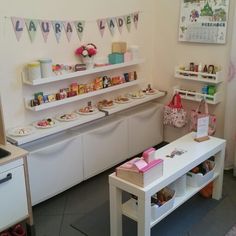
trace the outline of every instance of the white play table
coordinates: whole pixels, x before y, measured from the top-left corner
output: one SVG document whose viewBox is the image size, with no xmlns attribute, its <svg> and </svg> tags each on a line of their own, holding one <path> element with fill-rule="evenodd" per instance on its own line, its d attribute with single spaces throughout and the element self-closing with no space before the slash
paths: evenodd
<svg viewBox="0 0 236 236">
<path fill-rule="evenodd" d="M 113 172 L 109 177 L 110 203 L 110 214 L 111 236 L 122 236 L 122 214 L 123 214 L 137 222 L 138 232 L 138 236 L 149 236 L 151 228 L 199 191 L 210 182 L 214 180 L 213 194 L 213 198 L 217 200 L 221 199 L 222 193 L 223 173 L 225 149 L 226 141 L 222 139 L 213 137 L 206 141 L 198 143 L 193 138 L 195 133 L 190 133 L 171 143 L 156 151 L 155 156 L 157 158 L 162 158 L 164 161 L 163 176 L 147 186 L 143 188 L 117 177 Z M 151 217 L 151 196 L 163 188 L 179 178 L 211 156 L 215 156 L 215 170 L 212 178 L 199 187 L 195 187 L 187 186 L 186 194 L 180 197 L 175 197 L 173 207 L 158 218 L 154 220 Z M 133 208 L 132 199 L 122 204 L 122 190 L 135 195 L 138 197 L 138 204 L 136 208 Z M 186 150 L 184 154 L 171 158 L 165 157 L 168 155 L 176 148 Z"/>
</svg>

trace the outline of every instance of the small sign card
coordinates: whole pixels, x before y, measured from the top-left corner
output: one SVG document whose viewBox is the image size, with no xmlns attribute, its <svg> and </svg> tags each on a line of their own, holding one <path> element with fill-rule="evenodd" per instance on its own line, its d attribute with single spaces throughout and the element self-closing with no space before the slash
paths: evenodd
<svg viewBox="0 0 236 236">
<path fill-rule="evenodd" d="M 206 116 L 198 118 L 197 122 L 197 126 L 196 139 L 202 141 L 208 139 L 208 132 L 209 120 L 209 116 Z"/>
</svg>

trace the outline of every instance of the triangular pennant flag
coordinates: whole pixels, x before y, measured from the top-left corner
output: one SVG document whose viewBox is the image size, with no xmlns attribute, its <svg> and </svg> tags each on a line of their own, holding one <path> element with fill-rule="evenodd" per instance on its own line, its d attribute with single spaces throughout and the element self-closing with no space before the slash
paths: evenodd
<svg viewBox="0 0 236 236">
<path fill-rule="evenodd" d="M 63 25 L 61 21 L 52 21 L 52 23 L 56 39 L 57 43 L 58 43 L 60 42 L 61 34 L 63 26 Z"/>
<path fill-rule="evenodd" d="M 51 22 L 46 20 L 40 20 L 39 22 L 43 37 L 45 42 L 47 42 L 47 39 L 50 32 L 51 26 Z"/>
<path fill-rule="evenodd" d="M 106 23 L 106 19 L 98 19 L 97 22 L 98 28 L 101 35 L 103 37 L 105 29 Z"/>
<path fill-rule="evenodd" d="M 130 32 L 131 26 L 131 21 L 132 17 L 131 14 L 129 15 L 124 16 L 125 23 L 127 28 L 128 32 Z"/>
<path fill-rule="evenodd" d="M 85 25 L 85 21 L 74 21 L 74 23 L 78 36 L 81 42 L 82 39 Z"/>
<path fill-rule="evenodd" d="M 123 28 L 124 24 L 124 20 L 125 21 L 123 16 L 119 17 L 121 16 L 117 17 L 116 16 L 116 21 L 118 29 L 120 33 L 121 35 L 122 33 Z"/>
<path fill-rule="evenodd" d="M 68 42 L 70 42 L 73 31 L 72 25 L 73 23 L 68 21 L 64 21 L 63 23 L 65 32 L 68 40 Z"/>
<path fill-rule="evenodd" d="M 38 26 L 38 20 L 32 19 L 25 19 L 26 28 L 27 28 L 31 42 L 33 42 L 35 38 Z"/>
<path fill-rule="evenodd" d="M 113 16 L 113 18 L 107 18 L 107 24 L 109 29 L 112 36 L 114 36 L 115 30 L 115 24 L 116 20 Z"/>
<path fill-rule="evenodd" d="M 133 21 L 135 26 L 135 29 L 137 29 L 137 27 L 139 19 L 139 12 L 136 12 L 132 14 Z"/>
<path fill-rule="evenodd" d="M 17 40 L 18 41 L 19 41 L 23 32 L 24 28 L 24 19 L 22 18 L 15 17 L 11 17 L 11 19 L 13 26 L 14 30 Z"/>
</svg>

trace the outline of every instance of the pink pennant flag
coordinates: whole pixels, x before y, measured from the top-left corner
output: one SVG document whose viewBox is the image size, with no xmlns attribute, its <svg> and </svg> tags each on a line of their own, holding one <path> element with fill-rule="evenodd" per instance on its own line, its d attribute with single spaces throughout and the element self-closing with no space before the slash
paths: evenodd
<svg viewBox="0 0 236 236">
<path fill-rule="evenodd" d="M 69 21 L 64 21 L 63 23 L 65 32 L 69 43 L 71 41 L 71 37 L 73 32 L 73 28 L 72 27 L 73 23 Z"/>
<path fill-rule="evenodd" d="M 139 12 L 136 12 L 131 15 L 133 15 L 132 19 L 133 18 L 134 25 L 136 30 L 137 30 L 137 27 L 139 19 Z"/>
<path fill-rule="evenodd" d="M 13 17 L 11 17 L 11 19 L 13 26 L 16 37 L 18 42 L 19 42 L 20 39 L 24 29 L 24 25 L 25 23 L 23 18 Z"/>
<path fill-rule="evenodd" d="M 98 19 L 97 22 L 98 28 L 101 35 L 103 37 L 105 29 L 106 23 L 106 19 Z"/>
<path fill-rule="evenodd" d="M 118 29 L 120 33 L 121 35 L 122 33 L 123 27 L 125 23 L 124 17 L 122 16 L 118 16 L 120 17 L 116 17 L 116 21 Z"/>
<path fill-rule="evenodd" d="M 39 22 L 43 37 L 45 42 L 47 42 L 48 36 L 50 32 L 51 26 L 51 21 L 44 20 L 40 20 Z"/>
</svg>

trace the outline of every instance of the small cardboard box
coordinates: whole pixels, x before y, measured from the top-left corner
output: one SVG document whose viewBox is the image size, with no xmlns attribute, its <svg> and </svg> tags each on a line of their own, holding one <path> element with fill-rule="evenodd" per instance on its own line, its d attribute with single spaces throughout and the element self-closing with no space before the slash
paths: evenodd
<svg viewBox="0 0 236 236">
<path fill-rule="evenodd" d="M 114 64 L 123 63 L 124 61 L 124 54 L 120 53 L 113 53 L 108 55 L 109 63 L 110 64 Z"/>
<path fill-rule="evenodd" d="M 125 53 L 127 50 L 127 43 L 125 42 L 113 42 L 112 45 L 112 53 Z"/>
<path fill-rule="evenodd" d="M 144 159 L 139 158 L 135 158 L 131 160 L 116 168 L 116 176 L 130 182 L 139 186 L 144 187 L 146 186 L 157 179 L 163 175 L 163 160 L 161 159 L 154 160 L 149 163 L 147 163 L 143 160 Z M 141 161 L 146 163 L 146 165 L 143 167 L 138 164 L 135 167 L 136 163 L 141 162 Z"/>
</svg>

